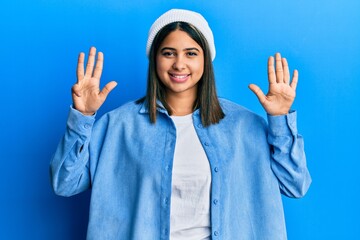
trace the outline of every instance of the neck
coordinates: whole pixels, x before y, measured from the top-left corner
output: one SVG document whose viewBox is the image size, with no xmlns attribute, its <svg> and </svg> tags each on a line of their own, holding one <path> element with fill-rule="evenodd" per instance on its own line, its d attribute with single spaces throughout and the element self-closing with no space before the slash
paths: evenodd
<svg viewBox="0 0 360 240">
<path fill-rule="evenodd" d="M 173 94 L 168 94 L 166 97 L 167 104 L 168 104 L 172 111 L 172 115 L 175 116 L 182 116 L 190 114 L 194 111 L 193 110 L 194 103 L 196 99 L 196 95 L 184 96 L 180 94 L 181 95 Z"/>
</svg>

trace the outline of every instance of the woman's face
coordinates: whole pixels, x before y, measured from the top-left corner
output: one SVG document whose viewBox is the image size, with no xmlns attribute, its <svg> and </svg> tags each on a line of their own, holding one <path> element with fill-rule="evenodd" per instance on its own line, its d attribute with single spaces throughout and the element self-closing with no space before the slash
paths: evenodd
<svg viewBox="0 0 360 240">
<path fill-rule="evenodd" d="M 197 85 L 203 74 L 204 68 L 204 54 L 202 49 L 186 32 L 179 30 L 175 30 L 168 35 L 163 41 L 159 48 L 156 58 L 156 69 L 158 76 L 167 89 L 167 94 L 175 94 L 177 95 L 194 97 L 197 93 Z"/>
</svg>

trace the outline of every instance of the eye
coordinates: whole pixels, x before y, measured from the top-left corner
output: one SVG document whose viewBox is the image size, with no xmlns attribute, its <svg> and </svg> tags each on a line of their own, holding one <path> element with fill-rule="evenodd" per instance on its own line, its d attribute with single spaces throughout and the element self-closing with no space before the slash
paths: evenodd
<svg viewBox="0 0 360 240">
<path fill-rule="evenodd" d="M 198 55 L 197 52 L 193 51 L 189 51 L 191 52 L 187 52 L 187 55 L 192 57 L 193 56 L 197 56 Z"/>
<path fill-rule="evenodd" d="M 175 55 L 174 52 L 170 51 L 165 51 L 161 53 L 162 55 L 166 57 L 170 57 Z"/>
</svg>

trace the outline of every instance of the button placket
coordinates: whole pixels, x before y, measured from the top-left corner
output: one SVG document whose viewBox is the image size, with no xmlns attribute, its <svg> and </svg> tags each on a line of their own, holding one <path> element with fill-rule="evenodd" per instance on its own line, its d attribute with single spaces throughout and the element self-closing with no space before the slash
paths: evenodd
<svg viewBox="0 0 360 240">
<path fill-rule="evenodd" d="M 160 215 L 161 220 L 162 230 L 162 235 L 161 239 L 168 239 L 169 231 L 170 225 L 169 227 L 170 222 L 168 220 L 170 215 L 170 211 L 171 187 L 171 182 L 172 160 L 173 156 L 175 147 L 176 131 L 174 126 L 170 126 L 168 130 L 167 134 L 165 138 L 166 143 L 165 144 L 165 156 L 163 162 L 162 170 L 161 191 L 161 217 Z"/>
<path fill-rule="evenodd" d="M 208 157 L 212 174 L 211 199 L 211 203 L 213 207 L 211 207 L 211 225 L 212 231 L 211 235 L 213 239 L 219 239 L 220 235 L 219 229 L 220 225 L 220 206 L 219 202 L 220 190 L 220 168 L 219 163 L 215 149 L 212 148 L 212 138 L 208 135 L 211 135 L 208 130 L 201 125 L 199 118 L 194 118 L 194 124 L 196 120 L 197 133 L 206 153 Z"/>
</svg>

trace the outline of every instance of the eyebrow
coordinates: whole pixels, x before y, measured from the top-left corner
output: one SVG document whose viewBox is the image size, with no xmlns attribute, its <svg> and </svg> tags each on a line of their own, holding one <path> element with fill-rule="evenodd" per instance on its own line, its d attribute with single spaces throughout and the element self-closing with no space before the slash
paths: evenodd
<svg viewBox="0 0 360 240">
<path fill-rule="evenodd" d="M 199 52 L 201 51 L 197 48 L 195 47 L 192 47 L 183 49 L 185 51 L 189 51 L 194 50 L 198 52 Z M 165 50 L 177 51 L 175 50 L 177 49 L 169 47 L 165 47 L 161 49 L 161 52 Z"/>
</svg>

